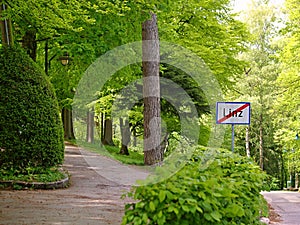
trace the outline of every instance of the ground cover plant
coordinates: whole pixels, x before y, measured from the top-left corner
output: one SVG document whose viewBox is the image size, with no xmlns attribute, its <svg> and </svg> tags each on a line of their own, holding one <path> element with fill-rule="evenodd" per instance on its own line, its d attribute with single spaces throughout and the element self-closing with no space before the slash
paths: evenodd
<svg viewBox="0 0 300 225">
<path fill-rule="evenodd" d="M 260 192 L 263 187 L 264 174 L 253 162 L 246 158 L 221 149 L 211 149 L 205 150 L 198 148 L 195 152 L 192 158 L 183 169 L 168 179 L 159 183 L 136 187 L 127 195 L 136 201 L 126 205 L 123 220 L 123 224 L 183 224 L 209 224 L 213 225 L 238 224 L 260 224 L 259 220 L 261 208 L 265 208 L 266 203 L 260 194 Z"/>
<path fill-rule="evenodd" d="M 58 168 L 55 167 L 51 168 L 29 168 L 31 167 L 27 168 L 26 167 L 27 173 L 20 173 L 20 171 L 16 170 L 10 170 L 0 169 L 1 179 L 0 177 L 0 182 L 3 181 L 14 181 L 35 182 L 52 182 L 59 181 L 65 178 L 66 178 L 67 174 Z"/>
</svg>

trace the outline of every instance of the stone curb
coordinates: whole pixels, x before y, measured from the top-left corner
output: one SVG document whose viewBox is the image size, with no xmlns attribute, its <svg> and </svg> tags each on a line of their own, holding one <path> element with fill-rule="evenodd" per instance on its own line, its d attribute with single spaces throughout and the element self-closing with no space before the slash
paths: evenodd
<svg viewBox="0 0 300 225">
<path fill-rule="evenodd" d="M 5 185 L 5 187 L 13 187 L 14 185 L 18 185 L 22 187 L 24 189 L 30 188 L 37 189 L 54 189 L 65 188 L 69 186 L 70 180 L 69 175 L 65 173 L 65 178 L 61 180 L 53 182 L 34 182 L 16 181 L 12 180 L 4 181 L 0 181 L 0 185 L 1 184 Z"/>
</svg>

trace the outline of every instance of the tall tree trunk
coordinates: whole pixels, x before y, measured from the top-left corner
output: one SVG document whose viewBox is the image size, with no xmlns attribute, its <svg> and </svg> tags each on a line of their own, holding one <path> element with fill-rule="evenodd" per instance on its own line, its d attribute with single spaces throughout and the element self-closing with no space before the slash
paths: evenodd
<svg viewBox="0 0 300 225">
<path fill-rule="evenodd" d="M 94 141 L 94 122 L 95 124 L 94 117 L 94 111 L 92 108 L 92 110 L 87 112 L 87 132 L 86 141 L 89 143 L 93 143 Z"/>
<path fill-rule="evenodd" d="M 7 9 L 7 5 L 3 3 L 1 3 L 0 8 L 0 26 L 2 37 L 2 45 L 5 46 L 13 46 L 13 41 L 12 26 L 11 21 L 10 19 L 6 19 L 2 20 L 2 13 Z"/>
<path fill-rule="evenodd" d="M 133 146 L 136 147 L 137 145 L 137 136 L 135 128 L 133 131 Z"/>
<path fill-rule="evenodd" d="M 36 61 L 37 51 L 36 32 L 34 29 L 28 29 L 25 33 L 25 34 L 22 39 L 22 46 L 30 57 L 35 61 Z"/>
<path fill-rule="evenodd" d="M 75 139 L 74 131 L 73 126 L 72 110 L 65 108 L 63 108 L 62 111 L 62 119 L 64 131 L 64 138 L 68 140 Z"/>
<path fill-rule="evenodd" d="M 120 122 L 121 138 L 122 142 L 121 144 L 121 148 L 119 153 L 123 155 L 129 155 L 128 146 L 130 142 L 130 134 L 131 134 L 130 130 L 129 123 L 128 119 L 125 120 L 125 122 L 124 124 L 123 118 L 120 117 Z"/>
<path fill-rule="evenodd" d="M 101 141 L 103 144 L 104 138 L 104 113 L 101 113 L 101 117 L 100 124 L 101 122 L 100 127 L 100 133 L 101 131 L 100 136 Z"/>
<path fill-rule="evenodd" d="M 144 108 L 144 161 L 145 165 L 152 165 L 161 162 L 160 145 L 161 128 L 160 107 L 160 94 L 159 71 L 159 56 L 160 58 L 159 49 L 159 43 L 157 23 L 156 15 L 151 13 L 151 19 L 146 21 L 142 25 L 142 38 L 143 42 L 142 47 L 143 60 L 142 64 L 143 68 L 143 86 Z"/>
<path fill-rule="evenodd" d="M 264 168 L 264 159 L 263 144 L 263 116 L 264 115 L 260 114 L 260 120 L 259 135 L 259 164 L 261 169 L 263 170 Z"/>
<path fill-rule="evenodd" d="M 285 165 L 283 154 L 281 151 L 280 155 L 281 171 L 281 182 L 280 189 L 282 190 L 285 186 L 287 180 L 286 177 L 286 173 L 284 163 Z"/>
<path fill-rule="evenodd" d="M 104 135 L 102 143 L 103 145 L 107 145 L 114 146 L 113 139 L 113 133 L 112 120 L 110 119 L 105 119 L 104 122 Z"/>
<path fill-rule="evenodd" d="M 246 154 L 249 159 L 251 157 L 250 148 L 250 141 L 249 130 L 249 126 L 247 126 L 246 129 L 245 141 L 246 149 Z"/>
<path fill-rule="evenodd" d="M 161 158 L 162 162 L 164 158 L 164 153 L 165 153 L 168 147 L 169 142 L 168 144 L 169 133 L 166 133 L 166 134 L 162 142 L 160 148 Z"/>
</svg>

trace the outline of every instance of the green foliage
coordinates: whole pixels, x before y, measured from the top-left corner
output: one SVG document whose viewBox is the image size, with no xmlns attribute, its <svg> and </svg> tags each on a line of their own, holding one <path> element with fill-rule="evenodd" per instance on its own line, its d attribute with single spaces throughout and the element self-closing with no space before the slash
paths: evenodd
<svg viewBox="0 0 300 225">
<path fill-rule="evenodd" d="M 161 40 L 165 40 L 170 42 L 174 42 L 191 50 L 204 60 L 218 80 L 223 88 L 230 87 L 232 83 L 229 78 L 240 73 L 245 64 L 236 57 L 239 53 L 245 50 L 245 44 L 248 40 L 249 34 L 244 24 L 240 21 L 236 20 L 230 10 L 229 0 L 223 0 L 217 1 L 213 0 L 201 1 L 196 0 L 184 1 L 172 1 L 166 0 L 159 3 L 158 7 L 158 21 L 160 36 Z"/>
<path fill-rule="evenodd" d="M 258 219 L 260 215 L 260 210 L 265 204 L 260 193 L 265 175 L 261 171 L 254 163 L 245 158 L 227 151 L 210 149 L 202 152 L 199 147 L 190 162 L 180 171 L 167 180 L 158 183 L 145 186 L 134 187 L 132 191 L 127 195 L 139 201 L 126 205 L 122 224 L 209 224 L 231 224 L 260 224 Z"/>
<path fill-rule="evenodd" d="M 300 6 L 299 1 L 293 0 L 286 0 L 285 2 L 288 19 L 288 24 L 286 32 L 283 37 L 281 44 L 282 51 L 280 55 L 281 68 L 282 68 L 278 77 L 276 84 L 279 88 L 278 95 L 276 96 L 277 100 L 275 104 L 274 110 L 278 116 L 273 119 L 277 129 L 274 136 L 274 141 L 281 147 L 281 151 L 284 152 L 285 157 L 285 167 L 290 175 L 300 171 L 299 165 L 300 151 L 299 140 L 295 140 L 296 133 L 299 133 L 299 118 L 300 114 L 299 101 L 299 87 L 300 83 L 299 74 L 300 65 L 299 56 L 300 52 L 299 19 L 299 15 Z M 286 179 L 290 179 L 287 176 Z"/>
<path fill-rule="evenodd" d="M 12 18 L 16 26 L 15 33 L 22 35 L 29 29 L 34 29 L 39 38 L 45 38 L 58 37 L 62 40 L 65 40 L 64 34 L 72 32 L 79 32 L 83 30 L 85 26 L 93 24 L 96 20 L 91 15 L 91 10 L 95 13 L 102 14 L 108 13 L 117 14 L 122 10 L 126 11 L 126 6 L 124 3 L 120 2 L 113 4 L 109 1 L 103 0 L 89 0 L 84 2 L 76 0 L 71 1 L 51 0 L 29 0 L 27 1 L 15 0 L 9 2 L 7 12 L 3 15 Z"/>
<path fill-rule="evenodd" d="M 80 144 L 80 146 L 84 146 L 84 148 L 89 150 L 114 159 L 119 161 L 125 164 L 134 165 L 144 165 L 144 162 L 143 151 L 136 148 L 130 147 L 129 148 L 129 155 L 125 155 L 119 154 L 120 150 L 120 148 L 119 147 L 111 146 L 99 147 L 100 143 L 94 143 L 78 142 L 77 140 L 77 144 Z"/>
<path fill-rule="evenodd" d="M 267 175 L 266 179 L 265 180 L 265 186 L 264 184 L 265 189 L 269 191 L 270 190 L 278 190 L 282 189 L 280 187 L 280 180 L 275 177 L 271 176 L 272 175 Z"/>
<path fill-rule="evenodd" d="M 128 152 L 129 150 L 129 155 L 125 155 L 119 154 L 120 150 L 120 148 L 118 147 L 109 146 L 105 146 L 105 148 L 113 157 L 115 159 L 121 162 L 126 164 L 139 165 L 144 165 L 144 160 L 143 153 L 142 151 L 134 150 L 133 149 L 129 147 Z"/>
<path fill-rule="evenodd" d="M 0 50 L 0 113 L 0 164 L 2 168 L 18 170 L 21 173 L 27 173 L 26 168 L 40 167 L 45 168 L 55 166 L 63 162 L 64 154 L 64 148 L 63 131 L 56 98 L 53 89 L 45 75 L 28 56 L 21 49 L 17 48 L 9 48 Z"/>
<path fill-rule="evenodd" d="M 0 168 L 0 181 L 16 181 L 35 182 L 53 182 L 58 181 L 64 178 L 65 178 L 66 175 L 56 168 L 57 167 L 49 168 L 29 167 L 28 167 L 23 170 L 22 171 L 10 169 L 11 170 L 6 170 L 2 168 Z M 23 172 L 26 171 L 26 173 Z"/>
<path fill-rule="evenodd" d="M 275 103 L 278 99 L 278 86 L 276 83 L 280 69 L 280 65 L 278 62 L 278 54 L 280 50 L 274 40 L 277 31 L 276 24 L 278 22 L 274 8 L 268 5 L 268 1 L 252 2 L 244 16 L 244 20 L 250 30 L 252 37 L 251 43 L 249 51 L 239 54 L 241 58 L 249 63 L 239 78 L 236 87 L 238 95 L 230 94 L 230 100 L 241 101 L 247 101 L 251 102 L 251 123 L 248 127 L 249 147 L 251 157 L 255 161 L 270 175 L 280 178 L 282 169 L 281 164 L 280 149 L 274 141 L 274 136 L 276 129 L 274 120 L 278 115 L 282 117 L 274 108 Z M 246 156 L 246 138 L 246 126 L 236 126 L 235 151 L 239 152 Z M 230 141 L 230 134 L 228 136 Z"/>
</svg>

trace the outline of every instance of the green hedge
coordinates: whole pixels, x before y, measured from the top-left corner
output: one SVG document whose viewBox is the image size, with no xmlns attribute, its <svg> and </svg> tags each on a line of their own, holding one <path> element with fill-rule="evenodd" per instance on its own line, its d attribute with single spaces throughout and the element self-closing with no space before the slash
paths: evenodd
<svg viewBox="0 0 300 225">
<path fill-rule="evenodd" d="M 57 101 L 52 87 L 43 70 L 37 67 L 35 62 L 17 46 L 13 48 L 4 48 L 0 50 L 0 162 L 1 168 L 18 170 L 20 173 L 30 167 L 41 167 L 46 168 L 63 163 L 64 153 L 64 145 L 62 124 L 59 113 Z"/>
<path fill-rule="evenodd" d="M 179 225 L 202 224 L 220 225 L 249 224 L 260 224 L 259 219 L 259 213 L 265 203 L 260 194 L 265 176 L 256 165 L 247 159 L 240 156 L 224 150 L 207 150 L 203 152 L 198 149 L 189 163 L 179 172 L 167 180 L 159 183 L 143 186 L 135 187 L 132 192 L 127 195 L 133 197 L 137 202 L 126 205 L 123 220 L 123 224 L 170 224 Z"/>
</svg>

